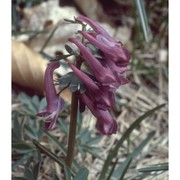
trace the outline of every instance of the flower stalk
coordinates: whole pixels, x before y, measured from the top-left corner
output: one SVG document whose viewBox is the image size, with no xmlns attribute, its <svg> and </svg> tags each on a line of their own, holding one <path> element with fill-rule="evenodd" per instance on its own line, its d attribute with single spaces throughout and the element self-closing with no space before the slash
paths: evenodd
<svg viewBox="0 0 180 180">
<path fill-rule="evenodd" d="M 68 144 L 66 160 L 66 165 L 70 168 L 71 168 L 73 157 L 75 143 L 76 135 L 77 118 L 78 106 L 78 101 L 77 92 L 73 92 L 75 93 L 72 93 L 71 104 L 71 109 L 70 124 L 69 131 Z"/>
</svg>

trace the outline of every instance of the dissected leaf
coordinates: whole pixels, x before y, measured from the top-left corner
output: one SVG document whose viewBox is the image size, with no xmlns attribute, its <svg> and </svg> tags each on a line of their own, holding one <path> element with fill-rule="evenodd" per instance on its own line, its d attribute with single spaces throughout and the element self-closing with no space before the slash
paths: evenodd
<svg viewBox="0 0 180 180">
<path fill-rule="evenodd" d="M 88 43 L 86 44 L 89 49 L 90 49 L 92 54 L 97 58 L 102 58 L 102 52 L 95 46 L 92 44 Z"/>
<path fill-rule="evenodd" d="M 19 121 L 20 117 L 19 119 L 18 115 L 17 113 L 16 118 L 14 118 L 13 122 L 12 137 L 12 142 L 18 142 L 22 140 L 22 133 L 24 126 L 24 120 Z"/>
<path fill-rule="evenodd" d="M 23 155 L 17 160 L 12 164 L 12 169 L 14 170 L 15 169 L 26 160 L 34 153 L 26 153 Z"/>
<path fill-rule="evenodd" d="M 68 73 L 60 78 L 59 77 L 60 88 L 62 89 L 66 87 L 68 87 L 72 93 L 73 92 L 74 92 L 78 90 L 81 92 L 79 93 L 83 93 L 87 90 L 86 89 L 84 85 L 80 79 L 72 72 L 70 72 Z"/>
<path fill-rule="evenodd" d="M 57 126 L 61 128 L 67 135 L 68 133 L 68 126 L 67 122 L 60 120 L 57 121 Z"/>
<path fill-rule="evenodd" d="M 66 180 L 71 180 L 71 172 L 69 168 L 70 167 L 64 166 L 64 168 Z"/>
<path fill-rule="evenodd" d="M 87 168 L 84 167 L 80 169 L 76 175 L 74 179 L 75 180 L 87 180 L 89 172 Z"/>
<path fill-rule="evenodd" d="M 29 180 L 35 180 L 31 171 L 29 168 L 25 168 L 24 173 L 25 177 Z"/>
</svg>

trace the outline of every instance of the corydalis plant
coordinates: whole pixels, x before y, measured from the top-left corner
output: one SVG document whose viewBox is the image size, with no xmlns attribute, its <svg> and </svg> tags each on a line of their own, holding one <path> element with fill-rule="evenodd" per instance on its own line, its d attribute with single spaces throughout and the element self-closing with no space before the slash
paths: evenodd
<svg viewBox="0 0 180 180">
<path fill-rule="evenodd" d="M 70 38 L 69 41 L 75 44 L 78 48 L 80 52 L 81 60 L 88 66 L 89 72 L 84 72 L 79 68 L 73 65 L 70 65 L 74 73 L 85 85 L 87 89 L 83 94 L 79 93 L 79 98 L 83 104 L 83 105 L 88 107 L 92 113 L 97 119 L 97 127 L 100 132 L 105 135 L 110 135 L 117 132 L 117 123 L 111 116 L 109 112 L 110 108 L 114 107 L 115 101 L 115 92 L 117 88 L 124 84 L 128 83 L 128 80 L 124 77 L 123 73 L 127 70 L 127 66 L 129 62 L 130 58 L 130 53 L 123 47 L 122 43 L 118 41 L 109 35 L 108 32 L 97 23 L 90 19 L 83 16 L 79 16 L 74 20 L 84 25 L 84 28 L 86 23 L 93 29 L 89 30 L 85 28 L 77 33 L 82 36 L 83 40 L 82 42 L 76 38 Z M 92 52 L 90 48 L 88 48 L 89 43 L 93 46 L 100 52 L 98 56 Z"/>
<path fill-rule="evenodd" d="M 80 106 L 80 112 L 84 111 L 86 106 L 97 119 L 97 128 L 101 134 L 108 135 L 113 134 L 117 132 L 117 122 L 110 116 L 109 110 L 114 106 L 115 102 L 115 93 L 117 89 L 122 85 L 128 83 L 127 78 L 123 75 L 127 68 L 130 58 L 130 53 L 124 48 L 122 43 L 109 35 L 109 33 L 102 27 L 99 24 L 88 18 L 83 16 L 79 16 L 73 19 L 75 21 L 67 20 L 68 22 L 81 24 L 83 28 L 76 33 L 81 36 L 81 39 L 77 38 L 69 38 L 69 41 L 77 46 L 79 53 L 78 53 L 73 50 L 69 49 L 68 52 L 71 51 L 71 56 L 74 52 L 76 59 L 73 63 L 67 60 L 70 68 L 72 69 L 73 73 L 72 72 L 59 79 L 60 87 L 63 88 L 68 86 L 73 93 L 76 97 L 79 102 Z M 38 113 L 38 114 L 46 117 L 45 125 L 45 129 L 50 130 L 54 128 L 59 114 L 63 106 L 64 102 L 57 94 L 53 86 L 52 72 L 59 66 L 58 62 L 51 62 L 48 66 L 45 75 L 46 96 L 47 100 L 47 109 Z M 88 25 L 91 29 L 87 29 Z M 93 51 L 92 48 L 96 50 L 97 51 Z"/>
</svg>

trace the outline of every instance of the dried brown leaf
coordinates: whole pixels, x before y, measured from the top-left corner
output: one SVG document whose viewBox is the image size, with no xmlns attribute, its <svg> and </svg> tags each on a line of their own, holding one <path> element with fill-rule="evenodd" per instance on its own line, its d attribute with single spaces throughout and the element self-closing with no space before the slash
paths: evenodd
<svg viewBox="0 0 180 180">
<path fill-rule="evenodd" d="M 44 94 L 44 89 L 45 91 L 44 84 L 44 74 L 48 61 L 44 60 L 41 55 L 36 52 L 32 50 L 23 43 L 18 42 L 13 40 L 12 45 L 12 81 L 22 86 L 30 88 L 36 91 L 38 92 L 36 93 Z M 67 90 L 65 90 L 61 95 L 65 100 L 69 102 L 70 101 L 71 93 Z"/>
</svg>

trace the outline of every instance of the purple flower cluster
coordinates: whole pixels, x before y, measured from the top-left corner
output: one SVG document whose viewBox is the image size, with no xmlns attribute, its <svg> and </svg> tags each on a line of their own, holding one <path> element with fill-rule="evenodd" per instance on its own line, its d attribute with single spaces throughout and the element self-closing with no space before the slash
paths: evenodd
<svg viewBox="0 0 180 180">
<path fill-rule="evenodd" d="M 127 69 L 128 64 L 130 59 L 130 53 L 123 47 L 122 43 L 111 37 L 106 30 L 101 27 L 100 25 L 88 18 L 83 16 L 78 16 L 76 19 L 77 22 L 89 24 L 88 25 L 94 30 L 92 31 L 85 30 L 77 32 L 86 40 L 86 42 L 92 45 L 101 52 L 101 57 L 99 58 L 91 52 L 86 43 L 83 43 L 79 40 L 75 38 L 70 38 L 69 41 L 75 44 L 78 48 L 80 50 L 81 60 L 85 61 L 88 66 L 89 73 L 82 71 L 79 66 L 78 68 L 70 62 L 69 65 L 74 73 L 83 83 L 86 87 L 86 91 L 82 93 L 79 92 L 79 99 L 83 106 L 87 106 L 95 117 L 97 118 L 97 128 L 102 134 L 106 135 L 110 135 L 116 133 L 117 129 L 117 123 L 111 116 L 109 112 L 110 108 L 114 106 L 115 102 L 115 93 L 116 89 L 122 85 L 127 83 L 128 81 L 123 74 Z M 55 89 L 53 81 L 53 71 L 60 66 L 60 62 L 54 61 L 49 63 L 45 72 L 45 87 L 47 104 L 47 108 L 38 112 L 37 115 L 45 117 L 45 130 L 49 130 L 54 129 L 58 116 L 64 105 L 64 100 L 60 98 Z"/>
<path fill-rule="evenodd" d="M 45 117 L 45 130 L 48 131 L 54 129 L 56 122 L 58 118 L 58 116 L 64 105 L 64 100 L 61 98 L 59 96 L 56 92 L 55 87 L 53 81 L 53 71 L 60 66 L 60 63 L 58 62 L 53 62 L 49 63 L 46 69 L 45 74 L 45 88 L 47 104 L 47 108 L 44 110 L 39 111 L 37 114 L 37 116 L 41 116 Z"/>
<path fill-rule="evenodd" d="M 111 37 L 105 29 L 103 29 L 100 25 L 88 18 L 83 16 L 79 16 L 75 19 L 83 23 L 88 24 L 94 31 L 88 31 L 84 30 L 82 31 L 78 31 L 86 40 L 86 41 L 100 50 L 102 55 L 101 59 L 96 58 L 92 53 L 88 47 L 84 45 L 81 41 L 75 38 L 70 38 L 69 41 L 75 44 L 79 49 L 82 57 L 88 65 L 91 74 L 87 74 L 72 64 L 69 64 L 75 74 L 84 84 L 87 88 L 86 92 L 80 95 L 80 100 L 89 108 L 92 113 L 97 119 L 97 128 L 102 134 L 109 135 L 116 133 L 117 129 L 117 122 L 110 116 L 109 110 L 115 103 L 115 93 L 116 89 L 122 85 L 127 83 L 129 81 L 122 74 L 127 70 L 127 66 L 131 57 L 129 51 L 122 47 L 122 43 Z"/>
</svg>

